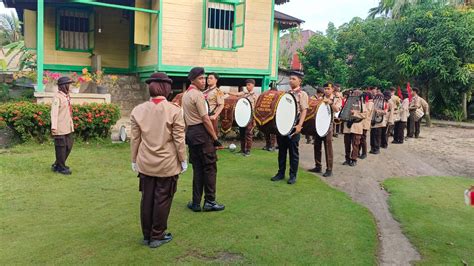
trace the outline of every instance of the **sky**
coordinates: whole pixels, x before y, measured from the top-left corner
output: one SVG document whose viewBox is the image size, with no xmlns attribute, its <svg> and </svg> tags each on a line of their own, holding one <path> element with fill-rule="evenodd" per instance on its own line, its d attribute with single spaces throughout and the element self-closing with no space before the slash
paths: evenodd
<svg viewBox="0 0 474 266">
<path fill-rule="evenodd" d="M 302 26 L 303 29 L 307 29 L 324 32 L 327 28 L 328 23 L 333 22 L 337 28 L 338 27 L 346 22 L 348 22 L 354 17 L 366 18 L 368 14 L 369 9 L 378 5 L 379 0 L 291 0 L 290 2 L 282 5 L 276 6 L 276 10 L 298 18 L 303 20 L 306 22 Z"/>
<path fill-rule="evenodd" d="M 337 27 L 357 16 L 364 18 L 366 18 L 370 8 L 377 6 L 379 0 L 291 0 L 290 2 L 276 7 L 277 10 L 287 14 L 304 20 L 305 22 L 302 26 L 303 29 L 310 29 L 314 31 L 325 31 L 329 22 L 333 22 Z M 5 13 L 7 9 L 0 2 L 0 13 Z"/>
</svg>

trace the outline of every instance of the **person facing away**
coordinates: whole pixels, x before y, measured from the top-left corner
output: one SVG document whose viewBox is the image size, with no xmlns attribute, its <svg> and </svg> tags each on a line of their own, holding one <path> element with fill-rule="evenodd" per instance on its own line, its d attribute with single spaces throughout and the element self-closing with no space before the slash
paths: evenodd
<svg viewBox="0 0 474 266">
<path fill-rule="evenodd" d="M 179 174 L 187 170 L 187 165 L 184 130 L 185 125 L 180 107 L 166 100 L 170 94 L 172 81 L 165 73 L 155 73 L 146 81 L 149 90 L 150 100 L 135 107 L 131 114 L 131 150 L 132 170 L 138 173 L 139 181 L 139 188 L 142 194 L 140 212 L 143 243 L 151 248 L 156 248 L 171 241 L 173 237 L 171 233 L 166 233 L 168 219 L 174 195 L 176 191 Z"/>
<path fill-rule="evenodd" d="M 69 93 L 69 85 L 74 82 L 68 77 L 62 77 L 58 79 L 58 92 L 55 93 L 51 109 L 51 131 L 54 139 L 56 160 L 51 167 L 52 171 L 65 175 L 69 175 L 72 173 L 70 169 L 66 164 L 66 162 L 72 150 L 74 140 L 73 139 L 74 126 L 72 118 L 72 105 Z"/>
</svg>

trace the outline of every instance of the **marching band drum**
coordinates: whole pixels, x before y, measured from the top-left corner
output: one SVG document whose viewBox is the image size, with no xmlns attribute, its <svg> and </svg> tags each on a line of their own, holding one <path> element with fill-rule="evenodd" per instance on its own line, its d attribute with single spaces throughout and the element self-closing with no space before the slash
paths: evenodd
<svg viewBox="0 0 474 266">
<path fill-rule="evenodd" d="M 256 103 L 255 108 L 254 116 L 257 125 L 262 132 L 266 134 L 277 134 L 282 136 L 286 136 L 291 134 L 297 121 L 297 103 L 295 98 L 292 94 L 279 91 L 270 90 L 261 94 Z"/>
</svg>

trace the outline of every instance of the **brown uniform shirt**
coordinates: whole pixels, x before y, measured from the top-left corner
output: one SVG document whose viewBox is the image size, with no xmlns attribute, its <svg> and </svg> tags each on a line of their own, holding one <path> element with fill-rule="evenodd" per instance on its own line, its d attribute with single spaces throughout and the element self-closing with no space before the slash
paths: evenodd
<svg viewBox="0 0 474 266">
<path fill-rule="evenodd" d="M 358 111 L 355 111 L 355 113 L 351 115 L 352 118 L 361 119 L 363 120 L 357 123 L 353 123 L 350 128 L 347 125 L 347 121 L 345 126 L 344 127 L 343 132 L 344 134 L 348 134 L 350 133 L 362 135 L 363 134 L 364 126 L 364 122 L 367 117 L 368 111 L 366 105 L 362 102 L 361 101 L 362 107 L 362 112 Z"/>
<path fill-rule="evenodd" d="M 205 104 L 205 99 L 203 93 L 192 84 L 184 94 L 182 98 L 182 105 L 184 113 L 184 119 L 187 126 L 197 125 L 203 123 L 202 117 L 208 114 L 208 111 Z"/>
<path fill-rule="evenodd" d="M 53 101 L 51 111 L 51 129 L 56 129 L 56 135 L 66 135 L 70 133 L 74 132 L 74 126 L 71 111 L 72 111 L 71 102 L 69 96 L 59 91 L 55 95 Z"/>
<path fill-rule="evenodd" d="M 304 110 L 308 109 L 309 107 L 309 98 L 307 93 L 301 90 L 301 88 L 300 88 L 296 90 L 291 90 L 288 92 L 292 94 L 295 96 L 297 103 L 298 108 L 298 113 L 300 113 Z"/>
<path fill-rule="evenodd" d="M 428 102 L 424 99 L 420 97 L 419 96 L 420 103 L 425 115 L 429 115 L 429 106 Z"/>
<path fill-rule="evenodd" d="M 252 106 L 252 110 L 255 106 L 255 104 L 258 98 L 259 97 L 255 94 L 254 90 L 253 92 L 249 93 L 251 92 L 240 92 L 239 95 L 240 97 L 244 97 L 248 99 L 251 103 Z"/>
<path fill-rule="evenodd" d="M 402 103 L 400 110 L 400 121 L 403 122 L 407 122 L 409 115 L 409 99 L 407 98 L 403 100 Z"/>
<path fill-rule="evenodd" d="M 140 173 L 150 176 L 163 177 L 168 177 L 178 175 L 181 171 L 181 162 L 186 160 L 185 136 L 184 127 L 185 127 L 181 109 L 172 103 L 167 102 L 163 97 L 163 101 L 157 104 L 150 101 L 141 104 L 134 108 L 131 114 L 131 152 L 132 162 L 136 162 Z"/>
<path fill-rule="evenodd" d="M 209 104 L 210 112 L 213 112 L 218 109 L 216 108 L 221 105 L 224 105 L 224 94 L 219 88 L 215 87 L 213 88 L 209 88 L 205 91 L 203 93 L 205 98 L 208 102 Z"/>
</svg>

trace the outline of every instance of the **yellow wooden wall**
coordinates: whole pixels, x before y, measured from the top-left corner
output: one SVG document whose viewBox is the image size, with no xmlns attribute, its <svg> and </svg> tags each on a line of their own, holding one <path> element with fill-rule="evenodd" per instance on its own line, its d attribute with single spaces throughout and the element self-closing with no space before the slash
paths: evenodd
<svg viewBox="0 0 474 266">
<path fill-rule="evenodd" d="M 153 15 L 152 13 L 151 18 L 151 45 L 150 49 L 143 51 L 142 50 L 141 46 L 137 46 L 137 66 L 140 67 L 144 66 L 157 65 L 158 47 L 158 15 Z M 152 9 L 159 10 L 159 0 L 152 0 Z M 147 34 L 149 33 L 144 33 Z"/>
<path fill-rule="evenodd" d="M 278 68 L 277 55 L 279 51 L 278 52 L 279 33 L 279 28 L 277 23 L 274 23 L 273 33 L 273 37 L 272 56 L 272 72 L 271 76 L 273 77 L 277 77 L 278 72 Z"/>
<path fill-rule="evenodd" d="M 102 55 L 102 68 L 110 67 L 117 68 L 128 68 L 129 48 L 129 26 L 130 21 L 122 18 L 122 11 L 117 9 L 103 8 L 96 8 L 95 11 L 101 14 L 101 21 L 102 33 L 95 32 L 95 46 L 94 53 Z M 62 51 L 56 50 L 56 19 L 54 6 L 45 8 L 44 44 L 45 64 L 83 66 L 91 66 L 90 52 L 82 52 Z M 95 20 L 96 30 L 99 25 L 98 16 L 96 13 Z"/>
<path fill-rule="evenodd" d="M 227 51 L 221 51 L 202 49 L 202 38 L 203 0 L 164 0 L 161 14 L 163 17 L 163 42 L 162 63 L 166 65 L 191 66 L 207 66 L 231 68 L 249 68 L 266 70 L 268 68 L 270 52 L 270 32 L 272 5 L 273 0 L 248 0 L 246 4 L 246 18 L 245 47 L 239 48 L 237 52 Z"/>
</svg>

